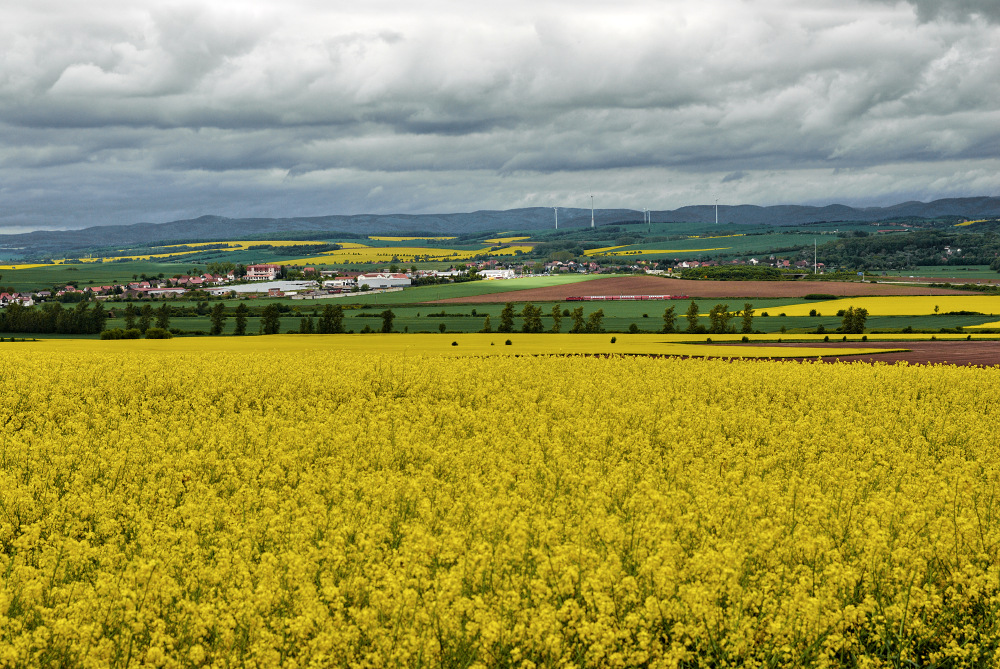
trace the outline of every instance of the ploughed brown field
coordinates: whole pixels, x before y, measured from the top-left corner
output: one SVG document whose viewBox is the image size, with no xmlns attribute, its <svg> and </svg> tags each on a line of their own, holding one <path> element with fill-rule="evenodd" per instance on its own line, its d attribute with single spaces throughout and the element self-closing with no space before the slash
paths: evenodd
<svg viewBox="0 0 1000 669">
<path fill-rule="evenodd" d="M 960 290 L 888 284 L 849 282 L 777 281 L 700 281 L 673 279 L 651 276 L 628 276 L 592 280 L 568 285 L 512 291 L 486 295 L 444 299 L 430 302 L 436 304 L 469 303 L 541 302 L 562 301 L 572 296 L 617 295 L 675 295 L 696 298 L 802 298 L 808 294 L 820 293 L 838 296 L 954 295 L 969 294 Z"/>
<path fill-rule="evenodd" d="M 852 361 L 896 363 L 903 362 L 914 364 L 939 364 L 944 363 L 961 366 L 989 366 L 1000 365 L 1000 341 L 959 341 L 866 342 L 862 345 L 868 348 L 900 349 L 904 347 L 909 350 L 883 353 L 848 356 L 832 356 L 822 358 L 823 362 Z M 844 347 L 843 342 L 809 342 L 809 347 L 828 348 Z M 795 347 L 803 344 L 785 343 L 755 343 L 754 346 Z"/>
</svg>

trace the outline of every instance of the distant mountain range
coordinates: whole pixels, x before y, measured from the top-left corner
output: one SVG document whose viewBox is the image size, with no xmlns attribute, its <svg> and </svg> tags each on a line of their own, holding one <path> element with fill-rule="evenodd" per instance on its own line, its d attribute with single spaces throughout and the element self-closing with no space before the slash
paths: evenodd
<svg viewBox="0 0 1000 669">
<path fill-rule="evenodd" d="M 31 232 L 13 235 L 0 235 L 0 246 L 9 248 L 74 250 L 115 245 L 149 244 L 166 241 L 239 239 L 284 233 L 337 232 L 367 235 L 413 233 L 455 235 L 492 231 L 525 231 L 554 228 L 554 211 L 547 206 L 499 211 L 479 211 L 467 213 L 412 215 L 388 214 L 340 215 L 294 218 L 251 218 L 241 219 L 212 216 L 155 224 L 148 223 L 118 226 L 99 226 L 79 230 Z M 822 222 L 871 222 L 909 218 L 936 218 L 946 216 L 973 218 L 1000 218 L 1000 197 L 973 197 L 936 200 L 928 203 L 913 201 L 886 207 L 857 208 L 841 205 L 820 207 L 789 205 L 761 207 L 752 205 L 718 206 L 719 224 L 788 226 Z M 701 205 L 651 213 L 653 222 L 706 223 L 715 222 L 715 206 Z M 598 209 L 594 214 L 597 225 L 603 225 L 642 220 L 642 212 L 625 209 Z M 579 228 L 591 225 L 590 209 L 559 208 L 559 229 Z"/>
</svg>

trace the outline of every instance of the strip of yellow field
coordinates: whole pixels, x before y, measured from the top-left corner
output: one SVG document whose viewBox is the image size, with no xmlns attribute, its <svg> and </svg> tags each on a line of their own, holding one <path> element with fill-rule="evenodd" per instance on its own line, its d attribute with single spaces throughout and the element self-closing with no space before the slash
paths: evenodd
<svg viewBox="0 0 1000 669">
<path fill-rule="evenodd" d="M 617 249 L 626 248 L 623 246 L 608 246 L 610 247 L 605 247 L 590 249 L 585 250 L 585 254 L 589 256 L 600 255 L 605 255 L 609 252 Z"/>
<path fill-rule="evenodd" d="M 368 239 L 378 241 L 444 241 L 457 238 L 453 236 L 426 236 L 422 237 L 408 236 L 369 236 Z"/>
<path fill-rule="evenodd" d="M 638 249 L 616 250 L 626 248 L 618 246 L 586 250 L 585 254 L 589 256 L 599 255 L 610 256 L 630 256 L 658 254 L 697 253 L 715 251 L 727 250 L 731 247 L 702 248 L 696 249 Z"/>
<path fill-rule="evenodd" d="M 523 241 L 531 238 L 528 236 L 511 236 L 509 237 L 500 237 L 488 239 L 484 240 L 487 242 L 494 243 L 510 243 L 518 241 Z"/>
<path fill-rule="evenodd" d="M 856 297 L 833 300 L 806 302 L 772 309 L 769 311 L 783 313 L 787 316 L 808 316 L 812 310 L 826 316 L 835 315 L 838 311 L 852 307 L 867 309 L 870 316 L 901 316 L 942 314 L 952 312 L 975 312 L 988 315 L 1000 314 L 1000 296 L 990 295 L 955 295 L 953 296 L 890 296 Z M 821 291 L 821 287 L 817 287 L 817 291 Z"/>
<path fill-rule="evenodd" d="M 288 260 L 285 263 L 306 264 L 342 264 L 376 262 L 458 261 L 463 261 L 479 256 L 507 256 L 514 255 L 518 252 L 525 253 L 533 248 L 529 245 L 514 245 L 492 250 L 488 247 L 470 250 L 433 248 L 429 247 L 380 247 L 356 245 L 349 247 L 315 256 Z"/>
<path fill-rule="evenodd" d="M 101 350 L 199 352 L 251 351 L 298 351 L 335 350 L 369 354 L 396 354 L 438 356 L 609 355 L 649 355 L 694 357 L 771 359 L 824 357 L 884 353 L 888 350 L 846 345 L 835 349 L 808 346 L 777 347 L 697 343 L 685 341 L 685 335 L 628 334 L 539 334 L 505 333 L 387 334 L 376 333 L 348 335 L 275 335 L 271 336 L 175 338 L 170 340 L 123 340 L 111 341 L 76 339 L 44 340 L 26 345 L 46 350 L 73 351 Z"/>
<path fill-rule="evenodd" d="M 229 244 L 231 248 L 217 250 L 245 250 L 252 246 L 266 245 L 278 247 L 285 246 L 316 245 L 323 245 L 331 243 L 327 241 L 283 240 L 228 240 L 226 241 L 221 241 L 194 243 L 185 243 L 166 245 L 162 248 L 198 248 L 222 244 Z M 342 247 L 346 244 L 338 242 Z"/>
<path fill-rule="evenodd" d="M 18 264 L 0 265 L 0 270 L 9 270 L 14 271 L 24 269 L 29 269 L 39 267 L 53 266 L 53 264 L 46 264 Z"/>
</svg>

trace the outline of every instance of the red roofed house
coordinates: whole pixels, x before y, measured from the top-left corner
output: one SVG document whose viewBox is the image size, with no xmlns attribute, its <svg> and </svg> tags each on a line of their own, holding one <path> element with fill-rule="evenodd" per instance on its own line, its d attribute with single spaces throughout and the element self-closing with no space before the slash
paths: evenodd
<svg viewBox="0 0 1000 669">
<path fill-rule="evenodd" d="M 271 264 L 263 264 L 259 265 L 251 265 L 247 267 L 247 272 L 245 278 L 252 281 L 261 280 L 273 280 L 277 278 L 280 271 L 280 266 Z"/>
</svg>

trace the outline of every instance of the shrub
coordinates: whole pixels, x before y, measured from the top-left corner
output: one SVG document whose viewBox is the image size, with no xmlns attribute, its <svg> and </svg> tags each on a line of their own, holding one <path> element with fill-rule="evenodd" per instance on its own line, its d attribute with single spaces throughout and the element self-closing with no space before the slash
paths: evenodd
<svg viewBox="0 0 1000 669">
<path fill-rule="evenodd" d="M 832 300 L 837 299 L 837 296 L 831 294 L 815 293 L 811 293 L 804 296 L 804 299 L 811 300 Z"/>
<path fill-rule="evenodd" d="M 512 341 L 509 339 L 508 338 L 505 342 L 505 345 L 509 346 L 512 345 Z"/>
<path fill-rule="evenodd" d="M 169 339 L 173 337 L 172 333 L 166 329 L 153 327 L 146 330 L 145 337 L 147 339 Z"/>
<path fill-rule="evenodd" d="M 457 346 L 458 344 L 458 342 L 457 341 L 453 341 L 451 345 L 453 346 Z"/>
<path fill-rule="evenodd" d="M 613 336 L 610 341 L 612 344 L 616 343 L 616 337 Z"/>
</svg>

